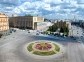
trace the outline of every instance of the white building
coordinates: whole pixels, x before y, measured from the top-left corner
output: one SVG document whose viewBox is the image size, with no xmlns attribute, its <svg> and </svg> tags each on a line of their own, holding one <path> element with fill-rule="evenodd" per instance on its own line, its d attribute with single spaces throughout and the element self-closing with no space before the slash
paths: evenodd
<svg viewBox="0 0 84 62">
<path fill-rule="evenodd" d="M 37 23 L 37 30 L 44 30 L 44 31 L 48 29 L 50 25 L 51 26 L 54 25 L 50 22 L 39 22 L 41 23 Z"/>
</svg>

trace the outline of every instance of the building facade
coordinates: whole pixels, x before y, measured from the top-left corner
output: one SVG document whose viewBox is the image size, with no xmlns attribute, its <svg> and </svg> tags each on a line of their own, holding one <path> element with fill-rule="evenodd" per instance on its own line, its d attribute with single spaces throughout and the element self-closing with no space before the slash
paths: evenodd
<svg viewBox="0 0 84 62">
<path fill-rule="evenodd" d="M 64 21 L 60 20 L 62 21 L 57 21 L 56 24 L 58 28 L 59 28 L 63 27 L 61 28 L 67 27 L 69 30 L 69 35 L 67 36 L 72 36 L 71 24 L 72 23 L 68 21 Z"/>
<path fill-rule="evenodd" d="M 11 27 L 18 28 L 31 29 L 37 29 L 37 23 L 45 21 L 44 20 L 44 18 L 40 17 L 28 16 L 19 16 L 15 17 L 10 17 L 9 20 L 9 26 Z"/>
<path fill-rule="evenodd" d="M 70 29 L 71 29 L 71 23 L 67 21 L 64 21 L 60 20 L 62 21 L 57 21 L 56 24 L 58 27 L 59 28 L 63 27 L 61 28 L 66 27 Z"/>
<path fill-rule="evenodd" d="M 37 23 L 37 30 L 41 30 L 46 31 L 49 27 L 53 25 L 51 22 L 39 22 L 41 23 Z"/>
<path fill-rule="evenodd" d="M 9 30 L 9 25 L 8 16 L 2 13 L 0 13 L 0 34 L 7 34 Z"/>
</svg>

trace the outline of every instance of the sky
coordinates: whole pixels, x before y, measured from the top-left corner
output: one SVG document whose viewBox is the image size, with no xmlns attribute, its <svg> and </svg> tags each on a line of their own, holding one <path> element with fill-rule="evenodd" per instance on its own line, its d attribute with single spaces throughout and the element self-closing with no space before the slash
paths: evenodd
<svg viewBox="0 0 84 62">
<path fill-rule="evenodd" d="M 44 17 L 50 19 L 73 19 L 74 18 L 79 19 L 83 19 L 84 17 L 84 0 L 0 0 L 0 12 L 6 13 L 8 16 L 11 16 L 12 14 L 22 16 L 26 14 L 36 15 Z"/>
</svg>

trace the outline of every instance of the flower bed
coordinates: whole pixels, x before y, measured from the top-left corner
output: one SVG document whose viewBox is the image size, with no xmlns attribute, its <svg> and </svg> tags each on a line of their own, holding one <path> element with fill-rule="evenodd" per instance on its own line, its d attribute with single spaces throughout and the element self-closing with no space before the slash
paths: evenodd
<svg viewBox="0 0 84 62">
<path fill-rule="evenodd" d="M 60 46 L 54 42 L 45 42 L 47 41 L 43 42 L 39 41 L 41 42 L 32 42 L 28 44 L 27 49 L 29 52 L 35 55 L 43 56 L 47 56 L 56 54 L 60 52 Z"/>
</svg>

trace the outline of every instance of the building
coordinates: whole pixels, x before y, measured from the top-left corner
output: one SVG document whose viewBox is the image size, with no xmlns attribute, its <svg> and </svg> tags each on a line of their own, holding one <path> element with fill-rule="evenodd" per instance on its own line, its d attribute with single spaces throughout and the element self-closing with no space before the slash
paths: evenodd
<svg viewBox="0 0 84 62">
<path fill-rule="evenodd" d="M 8 33 L 9 29 L 9 25 L 8 16 L 2 13 L 0 13 L 0 34 L 4 34 L 4 35 Z"/>
<path fill-rule="evenodd" d="M 67 21 L 64 21 L 60 20 L 62 21 L 57 21 L 56 24 L 58 28 L 59 28 L 63 27 L 61 28 L 67 27 L 69 30 L 69 36 L 72 36 L 71 26 L 71 22 Z"/>
<path fill-rule="evenodd" d="M 37 29 L 37 23 L 45 21 L 44 20 L 44 18 L 36 16 L 18 16 L 14 17 L 10 17 L 9 20 L 9 26 L 11 27 L 24 29 Z"/>
<path fill-rule="evenodd" d="M 41 30 L 46 31 L 49 27 L 50 26 L 54 25 L 50 22 L 39 22 L 41 23 L 37 23 L 37 30 Z"/>
<path fill-rule="evenodd" d="M 59 28 L 63 27 L 61 28 L 66 27 L 70 29 L 71 29 L 71 23 L 68 21 L 64 21 L 60 20 L 62 21 L 57 21 L 56 24 L 58 27 Z"/>
</svg>

